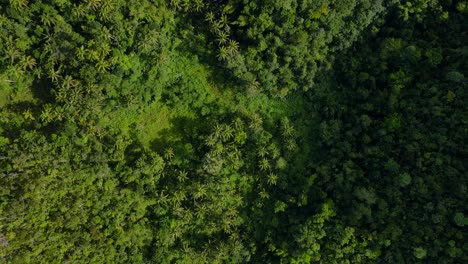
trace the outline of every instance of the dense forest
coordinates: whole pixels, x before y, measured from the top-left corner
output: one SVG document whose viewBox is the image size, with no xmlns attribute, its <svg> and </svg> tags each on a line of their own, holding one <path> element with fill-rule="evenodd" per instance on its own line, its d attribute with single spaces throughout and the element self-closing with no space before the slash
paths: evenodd
<svg viewBox="0 0 468 264">
<path fill-rule="evenodd" d="M 468 263 L 468 147 L 468 0 L 143 0 L 135 1 L 113 0 L 0 0 L 0 263 L 418 263 Z"/>
</svg>

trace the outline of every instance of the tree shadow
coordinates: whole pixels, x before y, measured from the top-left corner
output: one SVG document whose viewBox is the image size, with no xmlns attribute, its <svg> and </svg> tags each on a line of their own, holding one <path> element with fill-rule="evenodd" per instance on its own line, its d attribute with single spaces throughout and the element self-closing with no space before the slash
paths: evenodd
<svg viewBox="0 0 468 264">
<path fill-rule="evenodd" d="M 211 126 L 212 121 L 209 117 L 202 121 L 203 117 L 197 118 L 181 117 L 177 117 L 170 120 L 171 124 L 170 128 L 163 129 L 160 133 L 160 137 L 153 139 L 150 143 L 150 148 L 154 151 L 163 154 L 167 149 L 172 148 L 174 152 L 174 154 L 182 158 L 190 158 L 192 161 L 195 157 L 195 151 L 200 150 L 201 146 L 203 146 L 201 135 L 206 134 Z"/>
<path fill-rule="evenodd" d="M 42 79 L 35 79 L 32 86 L 31 87 L 31 91 L 35 99 L 36 98 L 45 103 L 52 103 L 55 99 L 52 93 L 53 83 L 49 80 L 45 78 L 40 78 Z"/>
</svg>

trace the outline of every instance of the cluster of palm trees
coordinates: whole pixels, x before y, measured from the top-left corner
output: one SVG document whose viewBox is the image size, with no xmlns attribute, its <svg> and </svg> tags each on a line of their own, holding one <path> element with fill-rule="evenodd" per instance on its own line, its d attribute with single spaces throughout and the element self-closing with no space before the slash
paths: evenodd
<svg viewBox="0 0 468 264">
<path fill-rule="evenodd" d="M 205 171 L 212 172 L 218 171 L 228 163 L 233 169 L 239 169 L 242 165 L 242 154 L 239 148 L 244 144 L 247 138 L 247 134 L 245 131 L 245 127 L 244 123 L 240 118 L 236 118 L 231 124 L 227 123 L 217 124 L 214 127 L 212 132 L 205 139 L 205 145 L 211 149 L 205 156 L 203 168 Z"/>
<path fill-rule="evenodd" d="M 297 149 L 295 128 L 286 117 L 279 124 L 278 129 L 278 133 L 282 134 L 285 144 L 272 140 L 269 132 L 264 129 L 262 119 L 259 115 L 253 115 L 247 124 L 240 117 L 236 118 L 230 123 L 224 123 L 218 124 L 213 127 L 212 133 L 205 137 L 205 145 L 210 149 L 203 160 L 203 166 L 204 171 L 210 174 L 218 175 L 226 168 L 230 168 L 238 173 L 242 173 L 246 168 L 251 173 L 261 175 L 257 191 L 262 199 L 267 199 L 269 196 L 268 189 L 278 184 L 280 179 L 279 173 L 288 166 L 287 157 Z M 252 156 L 247 157 L 243 151 L 247 148 L 252 147 L 256 149 Z M 255 147 L 250 145 L 253 141 L 247 141 L 247 138 L 255 139 L 261 139 L 255 143 Z M 248 165 L 250 163 L 245 158 L 251 158 L 254 162 L 252 167 Z M 245 133 L 243 140 L 236 140 L 243 133 Z"/>
<path fill-rule="evenodd" d="M 239 42 L 233 39 L 232 36 L 231 26 L 233 23 L 229 20 L 229 16 L 233 11 L 233 7 L 230 5 L 222 5 L 218 3 L 212 7 L 203 0 L 171 0 L 170 4 L 175 10 L 179 11 L 197 13 L 204 13 L 205 22 L 209 23 L 209 27 L 212 34 L 214 34 L 216 45 L 218 46 L 218 50 L 216 56 L 220 61 L 226 61 L 233 60 L 234 57 L 239 54 Z"/>
<path fill-rule="evenodd" d="M 211 32 L 215 35 L 217 42 L 219 48 L 217 56 L 221 61 L 227 60 L 232 57 L 238 54 L 239 50 L 239 43 L 230 37 L 231 33 L 230 22 L 227 15 L 223 12 L 217 20 L 213 12 L 208 12 L 205 17 L 205 19 L 210 25 Z"/>
<path fill-rule="evenodd" d="M 295 136 L 295 132 L 294 128 L 287 117 L 284 117 L 281 121 L 281 131 L 286 148 L 289 151 L 295 151 L 298 147 L 296 143 Z"/>
<path fill-rule="evenodd" d="M 186 12 L 200 12 L 206 7 L 205 2 L 204 0 L 170 0 L 170 4 L 174 9 Z"/>
</svg>

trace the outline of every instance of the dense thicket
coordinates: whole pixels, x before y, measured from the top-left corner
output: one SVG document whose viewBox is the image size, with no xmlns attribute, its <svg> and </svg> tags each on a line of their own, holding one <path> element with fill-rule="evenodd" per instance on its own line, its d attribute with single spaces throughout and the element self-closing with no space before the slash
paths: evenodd
<svg viewBox="0 0 468 264">
<path fill-rule="evenodd" d="M 334 80 L 324 85 L 333 85 L 334 96 L 324 93 L 322 98 L 331 98 L 322 114 L 324 120 L 321 124 L 322 144 L 329 156 L 317 168 L 318 179 L 344 211 L 341 215 L 346 222 L 378 235 L 384 245 L 380 260 L 391 263 L 415 262 L 409 258 L 413 252 L 415 258 L 438 263 L 454 263 L 466 261 L 466 234 L 463 230 L 466 209 L 466 189 L 467 179 L 465 171 L 467 152 L 465 143 L 466 131 L 467 80 L 463 73 L 468 72 L 468 41 L 467 14 L 455 12 L 440 17 L 428 16 L 416 23 L 402 23 L 395 19 L 388 21 L 379 33 L 372 37 L 368 44 L 360 44 L 353 52 L 353 56 L 345 56 L 337 60 Z"/>
<path fill-rule="evenodd" d="M 242 0 L 211 1 L 161 0 L 126 1 L 116 0 L 69 1 L 65 0 L 0 0 L 0 262 L 16 263 L 466 263 L 468 212 L 466 165 L 467 161 L 468 11 L 467 1 L 418 0 L 414 1 Z"/>
</svg>

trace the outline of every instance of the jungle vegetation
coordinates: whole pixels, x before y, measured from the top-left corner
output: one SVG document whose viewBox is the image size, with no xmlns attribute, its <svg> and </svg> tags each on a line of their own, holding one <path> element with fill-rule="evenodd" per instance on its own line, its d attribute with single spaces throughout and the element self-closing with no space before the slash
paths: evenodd
<svg viewBox="0 0 468 264">
<path fill-rule="evenodd" d="M 0 0 L 0 263 L 440 263 L 468 263 L 467 127 L 468 49 L 468 1 L 459 0 L 132 0 Z"/>
</svg>

